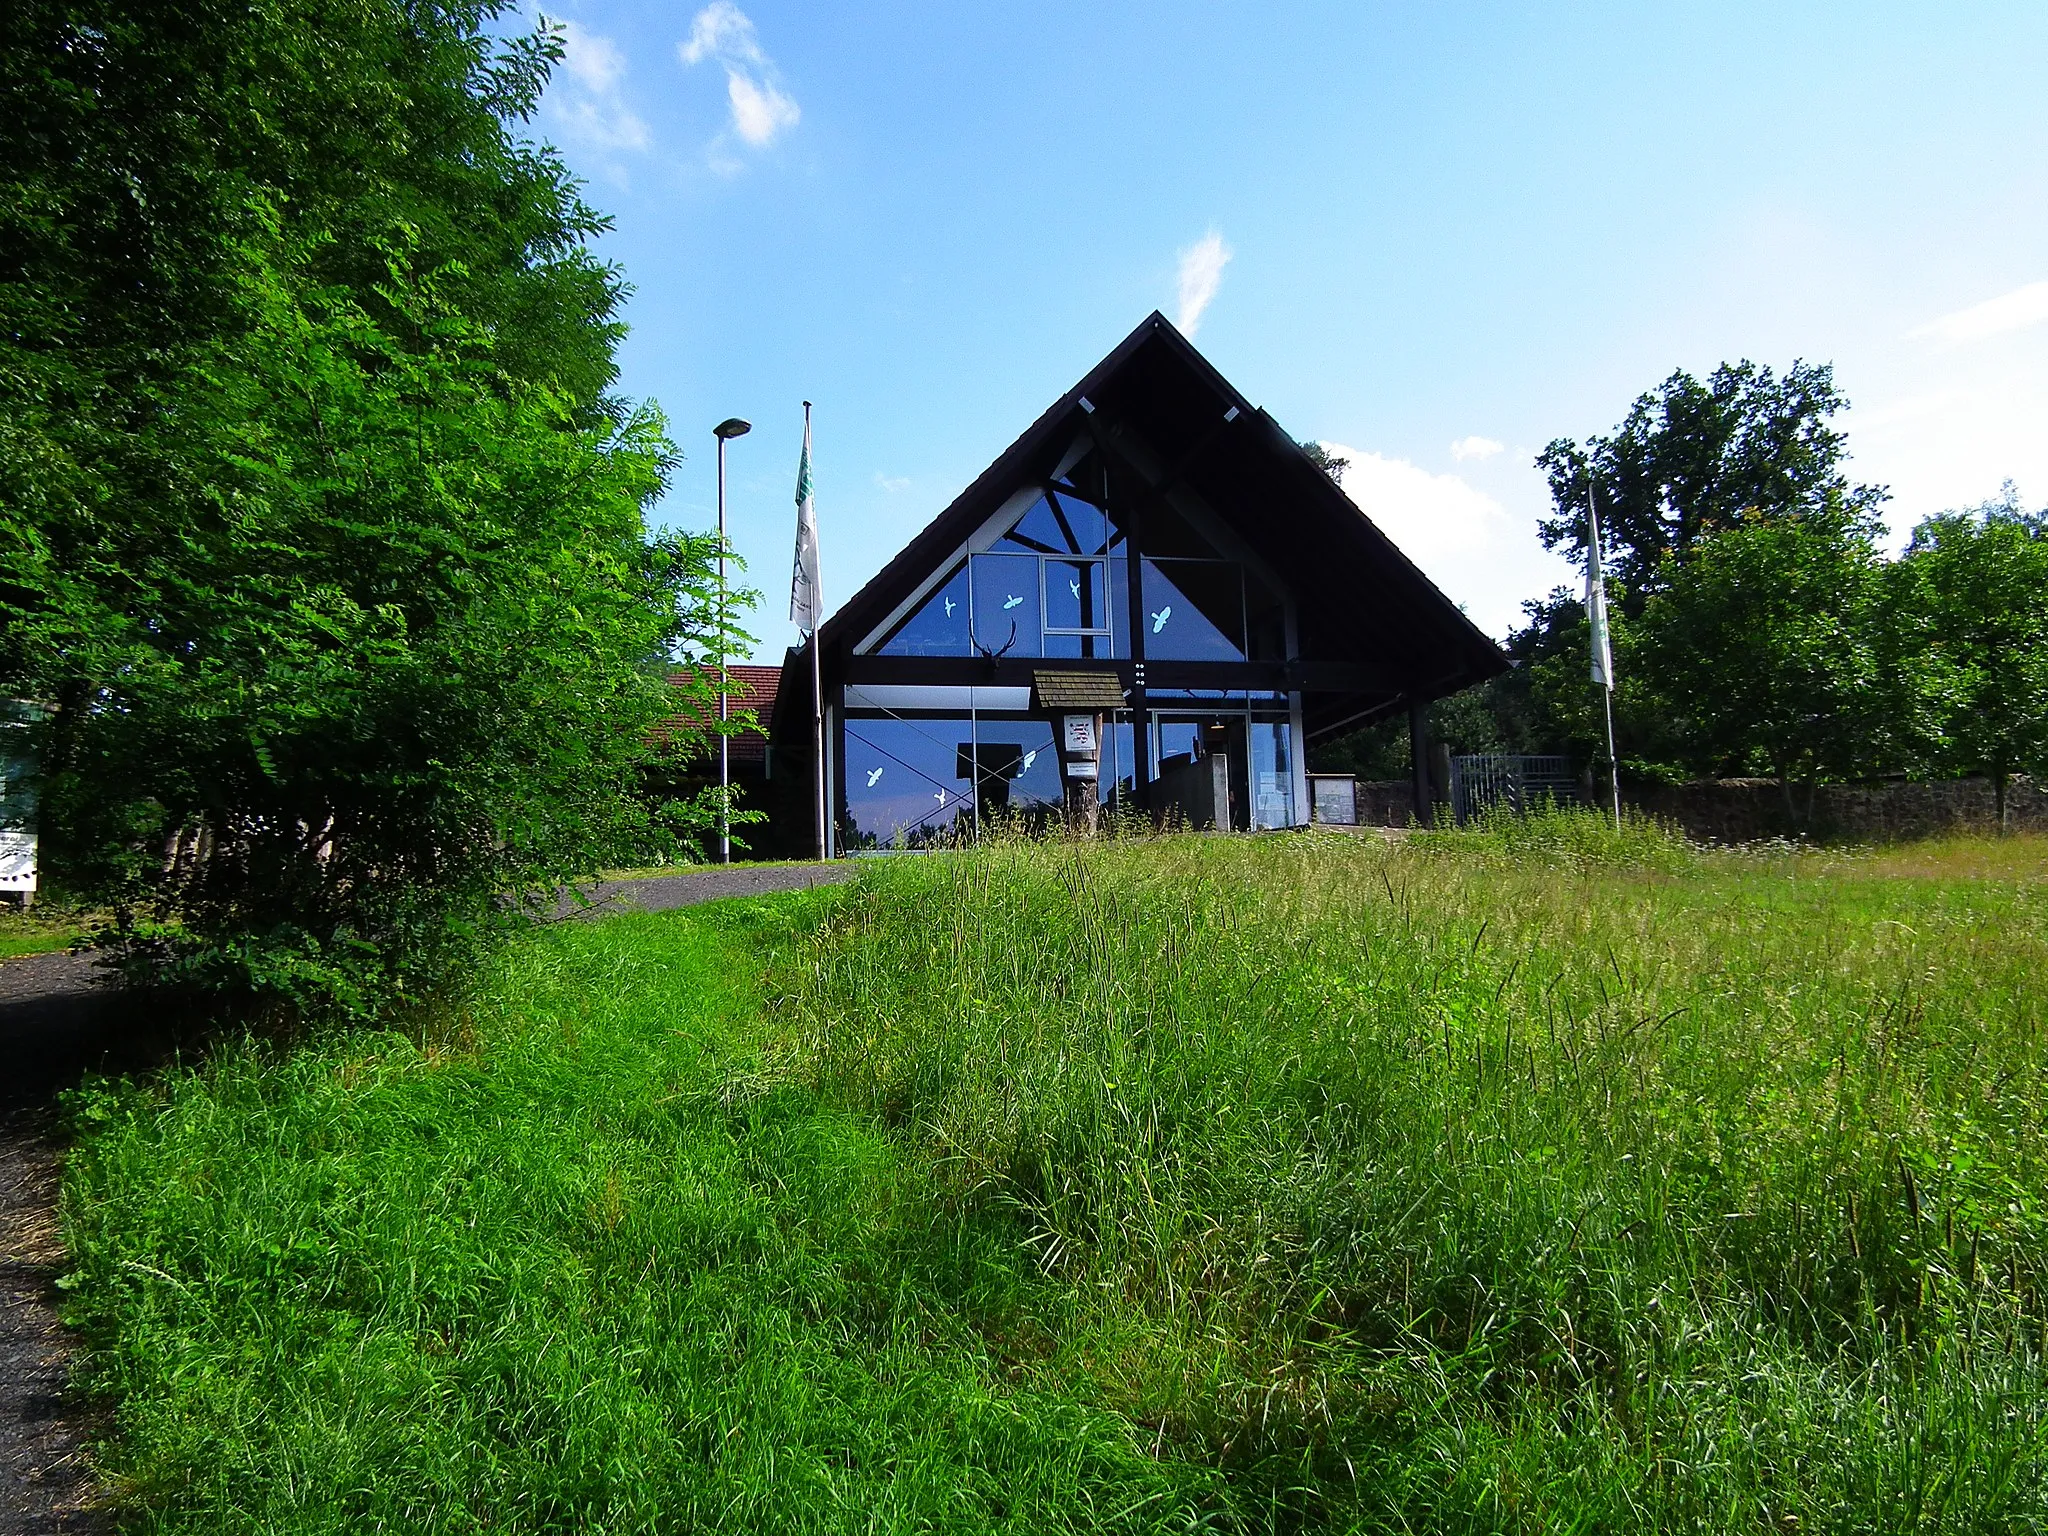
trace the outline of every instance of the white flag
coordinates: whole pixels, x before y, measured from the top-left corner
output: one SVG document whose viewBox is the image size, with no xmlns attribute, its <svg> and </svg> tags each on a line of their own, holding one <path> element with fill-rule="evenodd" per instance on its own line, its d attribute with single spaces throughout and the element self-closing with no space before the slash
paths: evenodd
<svg viewBox="0 0 2048 1536">
<path fill-rule="evenodd" d="M 798 510 L 794 565 L 789 617 L 803 631 L 814 634 L 819 626 L 822 608 L 819 569 L 818 541 L 812 485 L 810 429 L 810 403 L 805 401 L 805 424 L 795 497 Z"/>
<path fill-rule="evenodd" d="M 1589 539 L 1586 575 L 1586 601 L 1591 633 L 1591 680 L 1611 691 L 1613 687 L 1613 671 L 1601 548 L 1601 535 L 1597 512 L 1596 492 L 1589 481 Z"/>
</svg>

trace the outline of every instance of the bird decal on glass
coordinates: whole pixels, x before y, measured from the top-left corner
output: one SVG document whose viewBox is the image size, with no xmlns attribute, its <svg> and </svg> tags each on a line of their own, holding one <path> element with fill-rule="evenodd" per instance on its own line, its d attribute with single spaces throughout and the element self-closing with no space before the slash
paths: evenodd
<svg viewBox="0 0 2048 1536">
<path fill-rule="evenodd" d="M 874 788 L 883 775 L 884 771 L 883 767 L 877 767 L 867 772 L 867 787 Z"/>
<path fill-rule="evenodd" d="M 1008 611 L 1023 605 L 1024 599 L 1021 595 L 1009 595 L 1003 605 L 1003 610 Z"/>
<path fill-rule="evenodd" d="M 934 797 L 937 801 L 940 808 L 944 807 L 948 798 L 948 792 L 943 789 L 936 791 Z"/>
<path fill-rule="evenodd" d="M 952 617 L 956 609 L 957 605 L 956 601 L 949 597 L 945 597 L 943 601 L 945 617 L 949 618 Z"/>
<path fill-rule="evenodd" d="M 1172 613 L 1171 605 L 1165 605 L 1161 610 L 1151 613 L 1152 627 L 1152 633 L 1157 634 L 1162 632 Z"/>
<path fill-rule="evenodd" d="M 1039 753 L 1039 749 L 1033 749 L 1025 754 L 1022 760 L 1019 773 L 1028 772 Z"/>
<path fill-rule="evenodd" d="M 1078 580 L 1070 580 L 1069 585 L 1072 593 L 1077 601 L 1080 595 L 1080 585 Z"/>
</svg>

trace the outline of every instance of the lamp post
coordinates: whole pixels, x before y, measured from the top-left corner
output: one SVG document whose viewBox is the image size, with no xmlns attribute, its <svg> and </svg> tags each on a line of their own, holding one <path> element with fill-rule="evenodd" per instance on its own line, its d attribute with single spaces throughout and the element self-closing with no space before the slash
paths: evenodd
<svg viewBox="0 0 2048 1536">
<path fill-rule="evenodd" d="M 730 791 L 727 723 L 729 719 L 729 692 L 726 662 L 727 586 L 725 487 L 725 447 L 728 440 L 744 435 L 751 430 L 751 423 L 734 416 L 723 421 L 713 429 L 717 441 L 718 559 L 719 774 L 720 789 L 719 820 L 721 863 L 730 865 L 729 795 Z"/>
</svg>

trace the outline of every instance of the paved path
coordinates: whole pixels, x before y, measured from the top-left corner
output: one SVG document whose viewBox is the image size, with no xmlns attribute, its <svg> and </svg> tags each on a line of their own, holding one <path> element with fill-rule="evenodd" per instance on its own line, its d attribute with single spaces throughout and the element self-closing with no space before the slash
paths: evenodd
<svg viewBox="0 0 2048 1536">
<path fill-rule="evenodd" d="M 760 866 L 738 865 L 681 871 L 676 874 L 599 882 L 583 890 L 584 907 L 574 896 L 565 896 L 557 909 L 558 916 L 603 915 L 616 911 L 662 911 L 728 897 L 760 895 L 851 881 L 857 869 L 851 861 L 834 862 Z"/>
<path fill-rule="evenodd" d="M 65 1262 L 55 1216 L 59 1153 L 52 1107 L 57 1093 L 88 1072 L 141 1070 L 168 1059 L 178 1040 L 165 1024 L 133 999 L 101 984 L 90 957 L 59 953 L 0 961 L 0 1536 L 74 1536 L 111 1529 L 103 1514 L 86 1506 L 91 1486 L 84 1448 L 90 1433 L 66 1391 L 70 1341 L 58 1321 L 56 1283 Z M 585 902 L 566 896 L 557 912 L 562 917 L 600 917 L 614 912 L 666 910 L 732 896 L 755 895 L 844 882 L 855 873 L 850 863 L 702 869 L 652 878 L 600 882 L 585 892 Z"/>
</svg>

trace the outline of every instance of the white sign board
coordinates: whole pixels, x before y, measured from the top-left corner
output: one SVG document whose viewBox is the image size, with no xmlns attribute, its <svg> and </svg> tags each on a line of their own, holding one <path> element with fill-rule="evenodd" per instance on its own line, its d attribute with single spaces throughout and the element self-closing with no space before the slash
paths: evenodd
<svg viewBox="0 0 2048 1536">
<path fill-rule="evenodd" d="M 1094 716 L 1070 714 L 1063 717 L 1063 735 L 1064 751 L 1072 756 L 1095 757 L 1097 752 Z"/>
<path fill-rule="evenodd" d="M 17 831 L 0 831 L 0 891 L 35 891 L 37 887 L 37 838 L 35 833 Z"/>
<path fill-rule="evenodd" d="M 1093 759 L 1076 759 L 1065 764 L 1065 771 L 1068 778 L 1080 780 L 1090 780 L 1098 778 L 1098 763 Z"/>
</svg>

